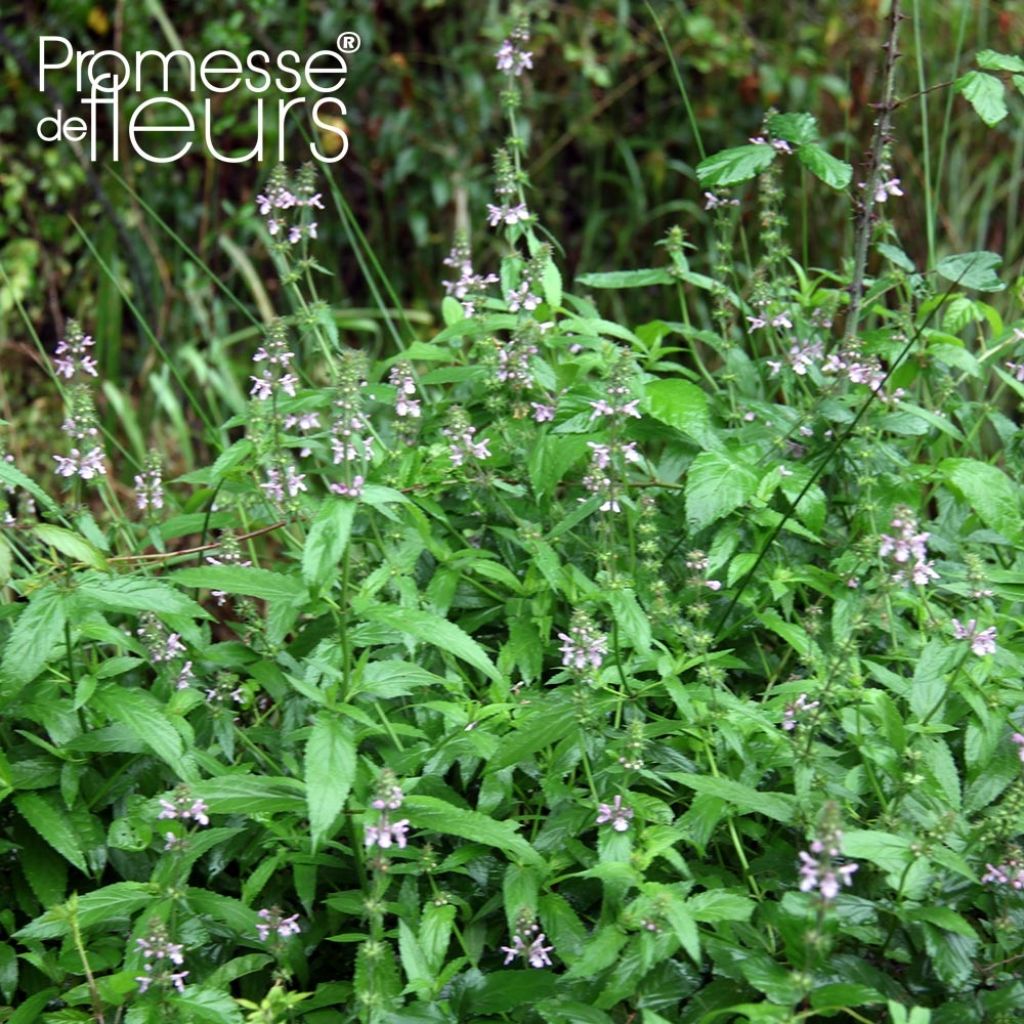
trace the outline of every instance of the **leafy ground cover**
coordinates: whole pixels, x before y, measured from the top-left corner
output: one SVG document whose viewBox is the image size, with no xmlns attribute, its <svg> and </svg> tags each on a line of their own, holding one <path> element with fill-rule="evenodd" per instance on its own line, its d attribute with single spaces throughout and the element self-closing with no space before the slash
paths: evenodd
<svg viewBox="0 0 1024 1024">
<path fill-rule="evenodd" d="M 1018 1020 L 1022 1010 L 1024 742 L 1020 626 L 1024 576 L 1019 409 L 1024 380 L 1019 252 L 950 245 L 929 199 L 913 236 L 894 214 L 941 187 L 943 162 L 902 160 L 897 138 L 916 101 L 958 105 L 996 134 L 1020 116 L 1024 58 L 979 46 L 933 95 L 898 51 L 921 14 L 895 4 L 877 26 L 876 114 L 851 152 L 800 107 L 765 110 L 760 126 L 729 133 L 687 170 L 687 204 L 710 220 L 705 254 L 681 224 L 623 250 L 619 269 L 572 272 L 530 168 L 534 77 L 558 40 L 550 20 L 503 17 L 501 37 L 472 51 L 494 106 L 490 192 L 473 209 L 480 236 L 454 238 L 434 327 L 405 306 L 389 275 L 415 272 L 366 238 L 338 177 L 278 166 L 234 217 L 263 247 L 247 255 L 253 300 L 237 293 L 129 180 L 124 182 L 152 234 L 221 312 L 215 338 L 179 343 L 146 314 L 144 297 L 88 232 L 78 234 L 105 292 L 50 341 L 3 261 L 4 295 L 39 369 L 0 466 L 4 523 L 0 543 L 0 787 L 3 854 L 0 989 L 8 1024 L 89 1022 L 643 1022 L 856 1020 L 916 1024 Z M 364 318 L 332 306 L 323 243 L 346 235 L 374 301 Z M 109 371 L 123 320 L 132 319 L 153 374 L 145 403 Z M 656 9 L 645 24 L 699 151 L 700 113 Z M 811 245 L 811 207 L 845 209 L 849 227 Z M 47 420 L 53 447 L 25 444 L 24 425 Z M 26 370 L 5 360 L 6 387 Z M 351 325 L 376 324 L 369 346 Z"/>
</svg>

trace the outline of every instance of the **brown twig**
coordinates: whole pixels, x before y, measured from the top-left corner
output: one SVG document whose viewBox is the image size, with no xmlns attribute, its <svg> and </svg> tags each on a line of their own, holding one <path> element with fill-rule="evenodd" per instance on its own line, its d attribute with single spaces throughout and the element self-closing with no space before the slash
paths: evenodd
<svg viewBox="0 0 1024 1024">
<path fill-rule="evenodd" d="M 107 559 L 108 563 L 130 561 L 157 561 L 195 554 L 223 546 L 221 540 L 194 547 L 167 552 L 157 552 L 144 554 L 115 556 Z M 240 542 L 271 532 L 287 525 L 287 521 L 281 521 L 245 534 L 237 536 L 235 539 Z"/>
</svg>

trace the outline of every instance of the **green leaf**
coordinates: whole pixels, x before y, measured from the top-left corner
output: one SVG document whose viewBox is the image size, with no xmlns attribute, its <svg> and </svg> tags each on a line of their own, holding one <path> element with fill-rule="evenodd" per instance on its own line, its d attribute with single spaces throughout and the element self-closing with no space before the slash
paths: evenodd
<svg viewBox="0 0 1024 1024">
<path fill-rule="evenodd" d="M 676 279 L 667 269 L 657 268 L 647 268 L 625 271 L 617 271 L 582 274 L 576 277 L 577 283 L 591 288 L 606 289 L 615 289 L 645 287 L 657 285 L 670 285 L 676 283 Z"/>
<path fill-rule="evenodd" d="M 159 580 L 129 577 L 117 577 L 89 575 L 83 578 L 76 590 L 77 597 L 86 599 L 87 603 L 109 610 L 128 613 L 148 611 L 158 615 L 171 615 L 210 618 L 209 614 L 198 604 L 169 585 Z"/>
<path fill-rule="evenodd" d="M 759 813 L 783 823 L 788 823 L 793 820 L 797 807 L 796 798 L 789 794 L 760 791 L 731 779 L 673 772 L 666 772 L 667 776 L 685 785 L 701 794 L 719 798 L 739 809 L 743 813 Z"/>
<path fill-rule="evenodd" d="M 850 164 L 833 156 L 820 146 L 815 144 L 805 144 L 799 146 L 796 152 L 797 157 L 804 166 L 820 180 L 833 189 L 840 190 L 847 188 L 852 180 L 853 169 Z"/>
<path fill-rule="evenodd" d="M 705 188 L 725 187 L 738 184 L 749 180 L 767 168 L 776 157 L 776 151 L 770 144 L 750 144 L 724 150 L 701 161 L 696 170 L 699 183 Z"/>
<path fill-rule="evenodd" d="M 329 499 L 325 500 L 307 535 L 302 554 L 302 575 L 306 583 L 313 588 L 321 587 L 336 573 L 348 542 L 357 503 L 350 500 Z"/>
<path fill-rule="evenodd" d="M 687 898 L 686 904 L 688 911 L 697 922 L 714 923 L 722 921 L 748 921 L 757 905 L 747 896 L 722 890 L 709 890 Z"/>
<path fill-rule="evenodd" d="M 828 1008 L 860 1006 L 881 1003 L 884 997 L 872 987 L 858 983 L 841 982 L 828 984 L 815 988 L 810 995 L 810 1002 L 813 1008 Z"/>
<path fill-rule="evenodd" d="M 978 938 L 977 933 L 971 924 L 963 917 L 950 908 L 936 905 L 913 908 L 907 910 L 903 913 L 907 920 L 916 921 L 925 921 L 945 930 L 971 938 Z"/>
<path fill-rule="evenodd" d="M 963 496 L 984 524 L 1014 542 L 1019 542 L 1024 536 L 1021 525 L 1019 489 L 1010 478 L 997 467 L 973 459 L 945 459 L 937 467 L 950 486 Z"/>
<path fill-rule="evenodd" d="M 501 745 L 487 763 L 487 771 L 491 772 L 520 763 L 538 751 L 554 744 L 578 728 L 576 721 L 565 705 L 560 703 L 517 719 L 515 730 L 502 737 Z"/>
<path fill-rule="evenodd" d="M 876 244 L 875 248 L 892 263 L 908 273 L 912 273 L 916 272 L 916 266 L 903 250 L 897 246 L 889 243 L 880 242 Z"/>
<path fill-rule="evenodd" d="M 808 113 L 778 113 L 770 116 L 766 122 L 766 127 L 773 138 L 781 139 L 796 145 L 802 145 L 816 142 L 819 136 L 816 118 Z"/>
<path fill-rule="evenodd" d="M 60 515 L 60 509 L 51 497 L 30 478 L 23 473 L 12 464 L 0 458 L 0 482 L 7 487 L 19 487 L 32 495 L 46 511 L 53 515 Z"/>
<path fill-rule="evenodd" d="M 650 650 L 652 633 L 649 619 L 637 600 L 633 591 L 629 589 L 613 589 L 608 592 L 608 600 L 617 626 L 620 643 L 631 645 L 637 652 L 646 653 Z"/>
<path fill-rule="evenodd" d="M 28 824 L 58 853 L 83 873 L 88 873 L 88 869 L 83 851 L 75 828 L 63 807 L 54 799 L 39 793 L 19 793 L 13 798 L 16 808 Z"/>
<path fill-rule="evenodd" d="M 254 815 L 280 813 L 303 814 L 307 811 L 306 791 L 302 783 L 293 778 L 234 774 L 193 784 L 189 787 L 192 795 L 205 801 L 211 813 L 235 814 L 242 813 Z"/>
<path fill-rule="evenodd" d="M 848 857 L 870 861 L 889 873 L 896 873 L 903 870 L 912 856 L 910 841 L 904 837 L 894 834 L 876 830 L 856 830 L 844 832 L 842 844 L 843 853 Z"/>
<path fill-rule="evenodd" d="M 106 570 L 108 566 L 105 556 L 90 542 L 73 531 L 47 523 L 41 523 L 34 526 L 32 531 L 45 543 L 72 559 L 101 571 Z"/>
<path fill-rule="evenodd" d="M 716 446 L 708 443 L 710 437 L 713 442 L 707 396 L 702 389 L 690 382 L 677 379 L 664 379 L 649 382 L 645 387 L 648 412 L 653 418 L 682 432 L 705 447 Z"/>
<path fill-rule="evenodd" d="M 937 273 L 946 279 L 960 286 L 982 291 L 994 292 L 1004 290 L 1006 286 L 997 276 L 996 271 L 1002 264 L 1002 256 L 988 251 L 976 251 L 968 253 L 948 256 L 939 261 L 936 267 Z"/>
<path fill-rule="evenodd" d="M 344 806 L 354 778 L 356 767 L 356 749 L 347 720 L 322 710 L 317 717 L 305 749 L 305 783 L 313 851 L 327 835 L 331 825 Z"/>
<path fill-rule="evenodd" d="M 697 530 L 702 529 L 744 504 L 755 492 L 758 480 L 756 471 L 731 453 L 722 451 L 700 453 L 690 467 L 686 481 L 686 505 L 687 519 L 692 529 Z"/>
<path fill-rule="evenodd" d="M 396 631 L 408 634 L 422 641 L 438 647 L 467 662 L 496 682 L 502 682 L 501 675 L 481 645 L 458 626 L 439 616 L 428 612 L 388 605 L 378 604 L 359 610 L 363 620 L 387 626 Z"/>
<path fill-rule="evenodd" d="M 456 911 L 456 907 L 452 904 L 439 905 L 430 901 L 423 909 L 419 929 L 419 943 L 430 970 L 436 974 L 441 970 L 453 930 Z"/>
<path fill-rule="evenodd" d="M 955 81 L 954 90 L 962 93 L 986 125 L 993 127 L 1004 119 L 1008 113 L 1004 95 L 1004 88 L 1002 82 L 994 76 L 977 71 L 970 71 Z"/>
<path fill-rule="evenodd" d="M 196 1024 L 242 1024 L 244 1018 L 238 1004 L 229 993 L 206 988 L 188 986 L 183 994 L 173 995 L 169 1001 L 171 1008 L 180 1012 L 175 1015 L 178 1020 L 187 1020 Z M 179 1015 L 181 1011 L 187 1011 L 187 1016 Z"/>
<path fill-rule="evenodd" d="M 402 813 L 407 816 L 414 826 L 480 843 L 500 849 L 510 857 L 522 863 L 543 866 L 544 861 L 528 842 L 516 833 L 518 826 L 513 822 L 493 820 L 490 816 L 475 811 L 462 809 L 438 798 L 427 796 L 409 795 L 403 804 Z"/>
<path fill-rule="evenodd" d="M 77 897 L 77 919 L 83 929 L 100 923 L 109 924 L 120 918 L 125 918 L 152 902 L 158 896 L 159 888 L 149 883 L 135 882 L 117 882 Z M 48 911 L 15 933 L 15 937 L 27 939 L 53 939 L 69 934 L 67 907 L 63 905 Z"/>
<path fill-rule="evenodd" d="M 295 603 L 303 601 L 307 595 L 306 588 L 297 577 L 261 568 L 230 565 L 217 566 L 213 565 L 179 570 L 170 574 L 169 579 L 180 586 L 203 588 L 268 600 L 279 600 Z"/>
<path fill-rule="evenodd" d="M 1024 57 L 999 53 L 990 49 L 986 49 L 976 54 L 976 61 L 979 67 L 988 70 L 1015 72 L 1024 72 Z"/>
<path fill-rule="evenodd" d="M 147 692 L 115 686 L 106 686 L 95 693 L 92 699 L 92 705 L 113 720 L 122 724 L 166 763 L 183 780 L 190 781 L 198 777 L 194 766 L 185 760 L 182 738 L 169 719 L 159 701 Z"/>
<path fill-rule="evenodd" d="M 543 295 L 549 307 L 553 310 L 560 308 L 562 303 L 562 278 L 557 266 L 553 260 L 549 259 L 545 264 L 541 276 L 541 284 Z"/>
<path fill-rule="evenodd" d="M 401 963 L 412 989 L 422 998 L 429 998 L 436 975 L 430 966 L 415 934 L 404 920 L 399 920 L 399 950 Z"/>
<path fill-rule="evenodd" d="M 63 639 L 66 620 L 66 599 L 64 593 L 51 584 L 33 593 L 27 608 L 21 611 L 5 646 L 3 660 L 0 666 L 0 697 L 7 699 L 14 697 L 24 686 L 35 678 L 53 654 L 55 648 Z"/>
</svg>

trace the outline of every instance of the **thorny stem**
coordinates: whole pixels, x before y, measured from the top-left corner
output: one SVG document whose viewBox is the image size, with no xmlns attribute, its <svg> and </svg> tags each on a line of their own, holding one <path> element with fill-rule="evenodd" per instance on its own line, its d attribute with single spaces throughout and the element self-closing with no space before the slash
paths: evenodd
<svg viewBox="0 0 1024 1024">
<path fill-rule="evenodd" d="M 888 40 L 882 45 L 885 51 L 883 98 L 879 106 L 880 113 L 875 125 L 867 177 L 864 183 L 863 194 L 857 218 L 855 238 L 854 273 L 849 289 L 850 301 L 844 335 L 844 344 L 849 344 L 856 335 L 864 286 L 869 241 L 872 233 L 875 193 L 880 177 L 882 154 L 890 138 L 892 113 L 896 105 L 894 100 L 895 66 L 899 56 L 898 43 L 899 24 L 903 18 L 900 0 L 893 0 Z"/>
</svg>

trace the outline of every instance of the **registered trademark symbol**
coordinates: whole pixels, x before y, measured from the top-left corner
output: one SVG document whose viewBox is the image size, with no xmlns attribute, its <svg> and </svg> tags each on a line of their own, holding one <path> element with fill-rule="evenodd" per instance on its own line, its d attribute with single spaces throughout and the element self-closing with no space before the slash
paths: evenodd
<svg viewBox="0 0 1024 1024">
<path fill-rule="evenodd" d="M 355 32 L 344 32 L 338 35 L 336 42 L 338 48 L 342 53 L 349 54 L 357 52 L 361 46 L 361 38 L 359 34 Z"/>
</svg>

